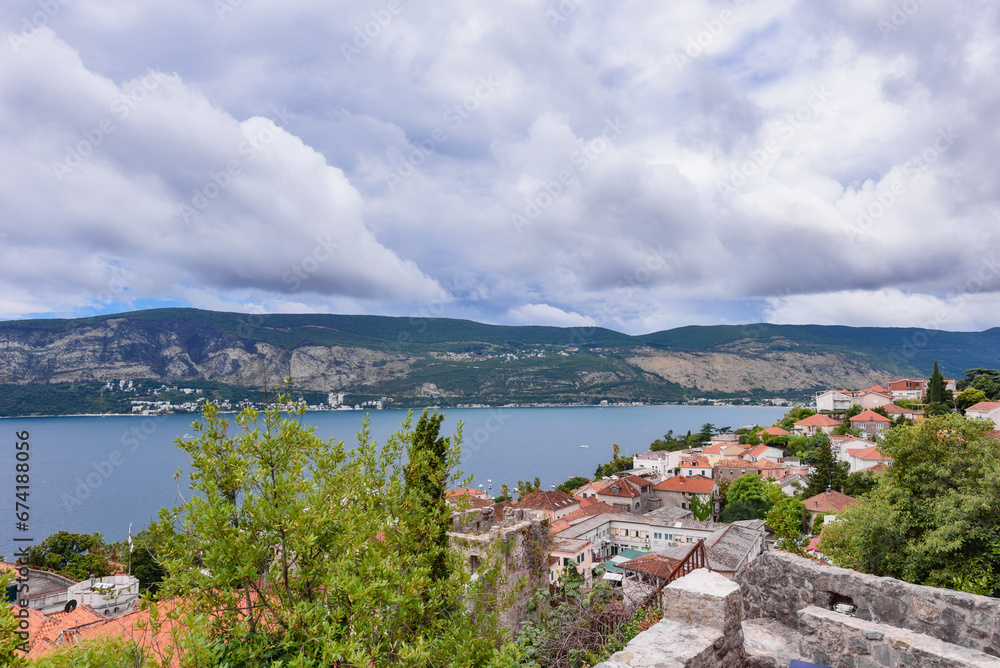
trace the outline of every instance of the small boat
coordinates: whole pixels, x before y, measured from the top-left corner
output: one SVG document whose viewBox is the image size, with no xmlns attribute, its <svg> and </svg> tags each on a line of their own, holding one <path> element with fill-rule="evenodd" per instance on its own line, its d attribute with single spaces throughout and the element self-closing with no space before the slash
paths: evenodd
<svg viewBox="0 0 1000 668">
<path fill-rule="evenodd" d="M 483 487 L 483 484 L 479 484 L 478 487 L 481 488 Z"/>
<path fill-rule="evenodd" d="M 584 444 L 584 445 L 579 446 L 582 448 L 589 448 L 589 445 Z"/>
<path fill-rule="evenodd" d="M 489 479 L 488 478 L 487 483 L 491 483 L 492 481 L 493 480 Z"/>
</svg>

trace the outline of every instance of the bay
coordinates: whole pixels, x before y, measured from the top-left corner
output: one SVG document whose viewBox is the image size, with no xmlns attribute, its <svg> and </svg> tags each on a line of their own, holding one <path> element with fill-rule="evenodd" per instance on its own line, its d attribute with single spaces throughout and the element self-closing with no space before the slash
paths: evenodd
<svg viewBox="0 0 1000 668">
<path fill-rule="evenodd" d="M 188 494 L 186 483 L 187 455 L 172 442 L 179 437 L 195 434 L 191 424 L 197 415 L 167 416 L 79 416 L 0 419 L 0 434 L 7 444 L 0 467 L 0 518 L 0 553 L 10 560 L 15 550 L 14 537 L 40 540 L 60 530 L 81 533 L 101 532 L 108 542 L 126 539 L 130 522 L 137 533 L 156 517 L 160 508 L 178 505 Z M 540 479 L 545 490 L 575 475 L 592 477 L 597 466 L 611 459 L 613 442 L 626 454 L 646 451 L 650 443 L 672 429 L 676 433 L 699 430 L 704 423 L 735 428 L 753 424 L 770 425 L 786 411 L 776 407 L 611 406 L 601 407 L 466 408 L 446 410 L 444 434 L 452 434 L 460 420 L 464 428 L 460 470 L 473 477 L 470 484 L 498 495 L 503 482 L 514 488 L 519 480 Z M 341 439 L 351 446 L 366 414 L 360 411 L 322 411 L 306 413 L 302 421 L 315 427 L 319 437 Z M 18 531 L 15 504 L 15 434 L 25 431 L 30 434 L 30 486 L 28 531 Z M 382 444 L 407 416 L 405 410 L 382 410 L 369 413 L 371 435 Z M 186 472 L 175 481 L 178 467 Z"/>
</svg>

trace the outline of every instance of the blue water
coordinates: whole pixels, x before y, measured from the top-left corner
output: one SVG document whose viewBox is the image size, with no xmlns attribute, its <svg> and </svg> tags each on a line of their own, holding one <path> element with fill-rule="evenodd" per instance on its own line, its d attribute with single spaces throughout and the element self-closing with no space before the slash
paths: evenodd
<svg viewBox="0 0 1000 668">
<path fill-rule="evenodd" d="M 7 445 L 0 456 L 0 553 L 9 559 L 14 551 L 14 537 L 31 537 L 37 542 L 60 530 L 82 533 L 101 532 L 108 542 L 126 538 L 130 522 L 136 532 L 155 519 L 160 508 L 178 505 L 187 494 L 186 475 L 175 481 L 177 468 L 188 470 L 186 454 L 171 441 L 194 432 L 190 424 L 196 416 L 177 415 L 154 417 L 127 416 L 20 418 L 0 419 L 0 436 Z M 751 424 L 771 425 L 785 409 L 766 407 L 719 407 L 651 406 L 643 407 L 588 407 L 449 409 L 442 429 L 449 435 L 461 419 L 464 436 L 460 469 L 474 478 L 472 486 L 493 484 L 492 494 L 499 495 L 502 482 L 514 488 L 519 480 L 541 478 L 543 489 L 577 475 L 592 477 L 596 466 L 611 459 L 613 442 L 619 445 L 623 454 L 646 451 L 651 442 L 671 429 L 676 433 L 698 431 L 705 422 L 735 428 Z M 15 528 L 15 434 L 25 431 L 30 433 L 30 519 L 26 533 Z M 358 410 L 307 413 L 304 422 L 315 426 L 319 437 L 343 439 L 348 445 L 355 442 L 365 414 Z M 372 436 L 380 443 L 397 430 L 406 413 L 400 409 L 370 412 Z"/>
</svg>

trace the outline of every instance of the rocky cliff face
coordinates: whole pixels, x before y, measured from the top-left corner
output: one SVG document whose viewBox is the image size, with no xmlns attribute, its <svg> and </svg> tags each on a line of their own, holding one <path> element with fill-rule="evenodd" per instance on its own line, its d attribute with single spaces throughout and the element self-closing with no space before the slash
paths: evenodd
<svg viewBox="0 0 1000 668">
<path fill-rule="evenodd" d="M 75 383 L 143 378 L 172 382 L 195 379 L 202 379 L 249 387 L 260 387 L 266 375 L 268 384 L 289 375 L 297 387 L 310 390 L 328 391 L 378 383 L 408 374 L 413 358 L 353 347 L 304 346 L 289 350 L 267 343 L 244 340 L 207 327 L 186 336 L 170 330 L 147 326 L 121 318 L 59 332 L 17 330 L 0 332 L 0 383 Z"/>
</svg>

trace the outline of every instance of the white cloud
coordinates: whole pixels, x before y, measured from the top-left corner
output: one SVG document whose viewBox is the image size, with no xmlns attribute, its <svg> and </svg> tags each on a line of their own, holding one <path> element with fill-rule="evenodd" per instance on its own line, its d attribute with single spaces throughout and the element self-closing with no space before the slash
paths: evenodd
<svg viewBox="0 0 1000 668">
<path fill-rule="evenodd" d="M 981 0 L 939 6 L 929 3 L 885 35 L 878 25 L 893 9 L 877 3 L 691 2 L 656 7 L 628 1 L 611 6 L 539 0 L 471 6 L 447 0 L 419 11 L 405 3 L 362 45 L 353 40 L 385 5 L 313 0 L 243 2 L 220 17 L 210 3 L 191 0 L 120 7 L 107 0 L 73 0 L 16 50 L 5 41 L 0 59 L 0 205 L 4 206 L 0 316 L 65 313 L 113 304 L 193 303 L 243 310 L 330 310 L 407 315 L 426 313 L 511 322 L 590 321 L 631 332 L 686 323 L 741 322 L 762 316 L 860 324 L 916 324 L 937 306 L 956 305 L 955 328 L 999 325 L 995 310 L 972 315 L 971 306 L 1000 288 L 998 275 L 970 285 L 984 250 L 1000 243 L 1000 137 L 993 126 L 1000 90 L 992 85 L 1000 52 L 996 7 Z M 79 168 L 58 181 L 51 168 L 109 117 L 115 125 Z M 196 217 L 186 220 L 177 207 L 213 185 L 232 161 L 241 172 Z M 0 25 L 16 34 L 40 6 L 32 0 L 13 0 L 0 8 Z M 134 108 L 111 105 L 143 84 L 147 69 L 165 74 Z M 881 308 L 851 308 L 855 296 Z M 261 149 L 245 150 L 262 136 L 271 138 Z M 538 214 L 518 228 L 511 217 Z M 609 141 L 608 122 L 622 127 Z M 345 58 L 344 43 L 360 49 Z"/>
<path fill-rule="evenodd" d="M 547 304 L 528 304 L 507 310 L 506 318 L 514 324 L 524 324 L 545 325 L 563 327 L 587 327 L 594 326 L 595 322 L 592 318 L 584 316 L 578 313 L 565 311 Z"/>
</svg>

